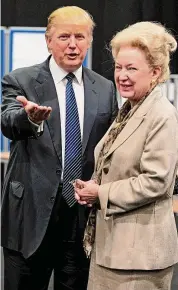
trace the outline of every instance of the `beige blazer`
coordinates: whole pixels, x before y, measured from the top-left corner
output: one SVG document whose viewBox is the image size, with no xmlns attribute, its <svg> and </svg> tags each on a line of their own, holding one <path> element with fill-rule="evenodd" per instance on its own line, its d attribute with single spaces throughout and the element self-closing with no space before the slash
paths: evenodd
<svg viewBox="0 0 178 290">
<path fill-rule="evenodd" d="M 143 270 L 162 269 L 174 264 L 178 261 L 178 243 L 177 234 L 172 205 L 172 195 L 178 162 L 178 115 L 176 110 L 167 99 L 162 95 L 162 91 L 160 87 L 156 87 L 137 110 L 115 141 L 109 151 L 104 160 L 104 165 L 102 173 L 102 180 L 99 192 L 99 196 L 101 207 L 97 214 L 96 235 L 96 263 L 106 267 L 118 269 L 139 269 Z M 100 151 L 107 135 L 107 132 L 95 149 L 95 157 L 96 163 Z"/>
</svg>

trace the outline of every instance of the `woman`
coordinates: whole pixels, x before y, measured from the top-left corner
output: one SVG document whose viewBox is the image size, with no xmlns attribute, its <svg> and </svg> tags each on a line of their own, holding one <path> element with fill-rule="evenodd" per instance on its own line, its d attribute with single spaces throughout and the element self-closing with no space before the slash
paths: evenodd
<svg viewBox="0 0 178 290">
<path fill-rule="evenodd" d="M 169 69 L 170 53 L 175 51 L 177 44 L 172 35 L 161 25 L 149 22 L 141 22 L 130 26 L 122 31 L 117 33 L 111 42 L 112 51 L 115 62 L 115 82 L 120 95 L 126 100 L 114 122 L 111 127 L 97 146 L 95 150 L 95 181 L 84 182 L 79 180 L 75 185 L 76 198 L 80 204 L 94 204 L 94 209 L 91 213 L 83 242 L 87 252 L 92 245 L 93 234 L 96 228 L 95 243 L 92 254 L 88 286 L 88 290 L 143 290 L 170 289 L 173 270 L 173 266 L 178 260 L 178 248 L 177 235 L 172 206 L 172 196 L 178 162 L 178 115 L 175 109 L 163 94 L 159 84 L 167 80 L 169 76 Z M 96 212 L 96 227 L 94 220 Z"/>
</svg>

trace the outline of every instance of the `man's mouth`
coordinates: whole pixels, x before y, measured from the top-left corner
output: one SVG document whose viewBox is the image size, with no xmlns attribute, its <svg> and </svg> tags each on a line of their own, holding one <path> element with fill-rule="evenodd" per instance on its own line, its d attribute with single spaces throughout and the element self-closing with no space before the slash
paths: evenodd
<svg viewBox="0 0 178 290">
<path fill-rule="evenodd" d="M 67 54 L 67 57 L 70 59 L 74 59 L 79 55 L 76 53 L 69 53 L 71 54 Z"/>
</svg>

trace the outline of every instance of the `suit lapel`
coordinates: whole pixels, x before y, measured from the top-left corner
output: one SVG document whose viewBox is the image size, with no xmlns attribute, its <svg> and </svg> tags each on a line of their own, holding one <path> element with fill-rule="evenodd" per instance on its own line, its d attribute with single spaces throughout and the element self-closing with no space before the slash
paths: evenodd
<svg viewBox="0 0 178 290">
<path fill-rule="evenodd" d="M 84 117 L 83 136 L 83 142 L 82 149 L 83 155 L 86 148 L 90 133 L 96 116 L 98 108 L 98 94 L 97 90 L 95 86 L 95 81 L 92 77 L 90 72 L 84 68 L 83 69 L 84 91 Z"/>
<path fill-rule="evenodd" d="M 44 65 L 41 69 L 39 74 L 36 80 L 35 88 L 38 98 L 39 104 L 43 106 L 51 106 L 52 110 L 51 114 L 49 118 L 46 122 L 53 142 L 54 148 L 58 157 L 61 163 L 62 158 L 61 145 L 61 132 L 60 117 L 60 113 L 58 99 L 54 82 L 49 69 L 48 61 L 46 61 Z"/>
</svg>

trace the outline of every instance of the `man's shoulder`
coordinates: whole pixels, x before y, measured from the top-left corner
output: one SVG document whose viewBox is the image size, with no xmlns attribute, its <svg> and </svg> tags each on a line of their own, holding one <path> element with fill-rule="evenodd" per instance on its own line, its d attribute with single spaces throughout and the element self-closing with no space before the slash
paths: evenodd
<svg viewBox="0 0 178 290">
<path fill-rule="evenodd" d="M 18 68 L 14 70 L 7 74 L 10 78 L 11 76 L 17 78 L 17 79 L 23 77 L 36 78 L 41 70 L 42 69 L 45 67 L 46 63 L 46 60 L 45 62 L 38 64 L 37 64 L 30 66 L 19 68 Z"/>
<path fill-rule="evenodd" d="M 111 85 L 112 83 L 113 82 L 107 79 L 101 75 L 92 70 L 85 67 L 83 68 L 84 72 L 85 73 L 96 81 L 103 83 L 101 84 Z"/>
</svg>

